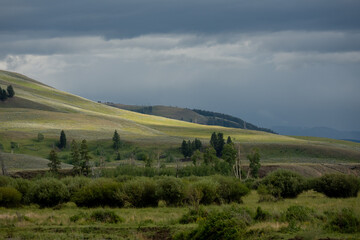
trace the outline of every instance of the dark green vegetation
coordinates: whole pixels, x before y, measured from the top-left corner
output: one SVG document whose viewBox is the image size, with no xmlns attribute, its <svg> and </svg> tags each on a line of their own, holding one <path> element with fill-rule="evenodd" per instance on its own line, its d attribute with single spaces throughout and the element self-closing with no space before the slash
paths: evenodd
<svg viewBox="0 0 360 240">
<path fill-rule="evenodd" d="M 9 203 L 8 199 L 12 197 L 15 199 L 19 198 L 18 203 L 30 204 L 33 203 L 37 204 L 41 207 L 52 207 L 65 202 L 72 201 L 78 206 L 83 207 L 96 207 L 100 206 L 117 207 L 157 207 L 160 201 L 169 206 L 180 206 L 206 204 L 215 204 L 237 202 L 242 202 L 242 198 L 249 193 L 249 189 L 235 178 L 219 176 L 204 178 L 185 178 L 181 179 L 173 177 L 148 178 L 142 177 L 139 178 L 119 176 L 118 178 L 104 178 L 92 179 L 81 177 L 69 177 L 59 180 L 52 177 L 46 177 L 34 180 L 21 180 L 4 177 L 0 177 L 2 192 L 4 196 L 2 206 L 8 207 Z M 21 185 L 26 181 L 28 188 L 23 189 Z"/>
<path fill-rule="evenodd" d="M 0 238 L 21 238 L 26 235 L 28 239 L 40 239 L 44 238 L 63 239 L 71 237 L 75 239 L 97 239 L 101 238 L 112 239 L 261 239 L 308 239 L 309 233 L 313 239 L 358 239 L 360 235 L 360 206 L 358 197 L 349 197 L 341 199 L 326 197 L 309 189 L 309 183 L 315 179 L 301 179 L 301 193 L 297 195 L 271 201 L 261 201 L 261 197 L 254 191 L 250 192 L 248 188 L 236 178 L 222 176 L 178 178 L 168 177 L 145 178 L 122 175 L 115 178 L 105 178 L 67 177 L 60 179 L 46 177 L 32 180 L 16 179 L 0 176 L 0 202 L 3 207 L 0 213 Z M 258 182 L 246 183 L 251 188 L 263 186 L 268 190 L 272 189 L 266 178 Z M 278 185 L 287 184 L 288 179 L 280 176 L 296 176 L 283 172 L 276 174 Z M 298 189 L 298 182 L 283 189 L 290 192 L 291 188 Z M 359 186 L 359 179 L 352 183 Z"/>
<path fill-rule="evenodd" d="M 263 131 L 271 133 L 275 133 L 270 129 L 258 127 L 239 118 L 230 115 L 214 112 L 196 109 L 191 109 L 175 107 L 165 106 L 148 106 L 126 105 L 107 102 L 104 104 L 114 107 L 122 109 L 136 112 L 140 113 L 164 117 L 178 120 L 190 122 L 207 125 L 213 125 L 234 128 L 247 129 L 252 130 Z"/>
<path fill-rule="evenodd" d="M 13 98 L 15 94 L 15 92 L 12 86 L 13 85 L 9 85 L 8 84 L 7 89 L 2 89 L 0 86 L 0 101 L 5 101 L 9 98 Z"/>
</svg>

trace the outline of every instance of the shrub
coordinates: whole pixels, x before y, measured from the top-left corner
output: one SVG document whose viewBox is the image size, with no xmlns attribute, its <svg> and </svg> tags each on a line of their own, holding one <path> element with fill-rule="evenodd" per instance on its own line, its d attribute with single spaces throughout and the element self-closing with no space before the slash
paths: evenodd
<svg viewBox="0 0 360 240">
<path fill-rule="evenodd" d="M 30 190 L 34 185 L 34 182 L 26 179 L 21 178 L 17 178 L 16 180 L 16 184 L 15 188 L 21 193 L 23 197 L 21 201 L 23 204 L 29 203 L 30 200 L 28 198 Z"/>
<path fill-rule="evenodd" d="M 272 195 L 270 193 L 268 189 L 265 185 L 261 184 L 260 184 L 257 189 L 257 192 L 259 196 L 259 201 L 257 202 L 274 202 L 278 201 L 278 199 Z"/>
<path fill-rule="evenodd" d="M 29 198 L 31 202 L 39 204 L 42 207 L 52 207 L 57 205 L 68 200 L 69 198 L 69 193 L 65 185 L 60 181 L 56 179 L 52 178 L 43 178 L 36 181 L 31 189 L 30 188 L 29 194 Z"/>
<path fill-rule="evenodd" d="M 73 177 L 66 177 L 60 180 L 66 185 L 66 186 L 70 194 L 70 196 L 72 196 L 78 191 L 89 184 L 91 181 L 92 180 L 88 178 L 83 176 L 77 176 Z"/>
<path fill-rule="evenodd" d="M 250 191 L 245 185 L 241 183 L 238 179 L 230 177 L 216 176 L 216 180 L 219 184 L 217 189 L 219 200 L 218 198 L 218 202 L 223 203 L 227 203 L 234 202 L 241 203 L 242 201 L 242 197 L 247 195 Z"/>
<path fill-rule="evenodd" d="M 294 205 L 289 207 L 284 214 L 284 219 L 289 222 L 294 221 L 299 222 L 303 222 L 311 220 L 314 213 L 315 212 L 311 209 L 307 207 L 298 205 Z"/>
<path fill-rule="evenodd" d="M 304 190 L 304 186 L 305 180 L 298 174 L 290 171 L 284 170 L 278 170 L 271 173 L 262 180 L 262 184 L 265 185 L 269 193 L 273 196 L 277 198 L 294 198 Z"/>
<path fill-rule="evenodd" d="M 167 205 L 180 205 L 184 197 L 184 185 L 182 181 L 174 177 L 166 177 L 159 179 L 157 182 L 157 189 L 156 193 L 159 198 L 160 199 L 165 201 Z"/>
<path fill-rule="evenodd" d="M 149 158 L 148 154 L 144 152 L 140 152 L 138 153 L 137 153 L 135 158 L 138 160 L 140 160 L 144 161 Z"/>
<path fill-rule="evenodd" d="M 191 232 L 180 234 L 174 237 L 176 239 L 180 239 L 207 240 L 215 240 L 219 239 L 226 240 L 240 239 L 245 233 L 246 229 L 246 225 L 243 221 L 236 218 L 229 212 L 224 211 L 222 212 L 214 212 L 210 213 L 206 219 L 202 221 L 196 229 Z"/>
<path fill-rule="evenodd" d="M 158 204 L 158 198 L 156 194 L 156 185 L 153 179 L 147 178 L 140 178 L 138 179 L 131 180 L 129 181 L 124 183 L 123 187 L 124 195 L 124 200 L 131 204 L 134 207 L 138 207 L 157 206 Z"/>
<path fill-rule="evenodd" d="M 113 211 L 105 209 L 98 209 L 100 210 L 96 210 L 90 214 L 90 220 L 105 223 L 116 223 L 125 221 L 121 218 Z"/>
<path fill-rule="evenodd" d="M 201 191 L 202 195 L 201 199 L 200 200 L 200 204 L 205 204 L 205 205 L 214 203 L 215 201 L 218 197 L 217 192 L 218 187 L 219 189 L 219 183 L 214 181 L 210 179 L 203 179 L 193 184 L 195 188 L 199 189 Z"/>
<path fill-rule="evenodd" d="M 229 214 L 233 217 L 244 222 L 247 226 L 250 226 L 252 223 L 254 214 L 253 213 L 253 212 L 246 208 L 242 207 L 238 204 L 236 203 L 234 203 L 230 205 L 225 207 L 223 211 L 228 213 Z"/>
<path fill-rule="evenodd" d="M 121 193 L 121 185 L 118 183 L 110 179 L 101 178 L 99 179 L 93 180 L 87 185 L 74 193 L 72 200 L 79 206 L 91 207 L 102 206 L 117 206 L 122 207 L 124 204 L 123 199 Z"/>
<path fill-rule="evenodd" d="M 4 176 L 0 176 L 0 187 L 13 186 L 13 187 L 16 186 L 16 180 L 10 177 Z"/>
<path fill-rule="evenodd" d="M 12 187 L 0 187 L 0 206 L 7 207 L 14 207 L 19 205 L 22 198 L 22 194 L 14 188 Z"/>
<path fill-rule="evenodd" d="M 207 217 L 208 213 L 205 208 L 200 207 L 200 208 L 196 210 L 197 209 L 191 209 L 180 218 L 179 223 L 183 224 L 194 223 L 200 220 L 202 220 Z"/>
<path fill-rule="evenodd" d="M 315 180 L 312 183 L 312 188 L 316 191 L 324 194 L 329 197 L 341 198 L 356 197 L 358 192 L 360 188 L 359 180 L 354 176 L 350 175 L 336 174 L 327 174 Z"/>
<path fill-rule="evenodd" d="M 37 140 L 39 142 L 43 141 L 44 139 L 44 135 L 42 133 L 38 133 Z"/>
<path fill-rule="evenodd" d="M 254 220 L 259 221 L 265 221 L 271 219 L 271 215 L 266 211 L 262 210 L 261 207 L 258 207 L 256 211 L 256 216 L 255 214 Z"/>
<path fill-rule="evenodd" d="M 200 189 L 192 184 L 185 181 L 186 185 L 185 184 L 184 195 L 184 202 L 185 202 L 191 205 L 195 208 L 199 208 L 198 207 L 203 196 L 201 189 Z"/>
<path fill-rule="evenodd" d="M 360 221 L 358 217 L 356 217 L 352 209 L 347 208 L 343 208 L 340 212 L 335 213 L 332 217 L 330 221 L 325 227 L 333 231 L 344 233 L 351 233 L 360 232 Z"/>
<path fill-rule="evenodd" d="M 87 217 L 86 213 L 82 212 L 80 212 L 74 215 L 69 218 L 70 222 L 77 222 L 81 219 L 86 219 Z"/>
</svg>

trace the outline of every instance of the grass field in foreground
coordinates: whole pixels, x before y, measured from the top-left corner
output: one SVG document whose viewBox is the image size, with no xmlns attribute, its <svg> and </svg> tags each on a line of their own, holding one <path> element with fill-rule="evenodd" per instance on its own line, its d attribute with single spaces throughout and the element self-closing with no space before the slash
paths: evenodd
<svg viewBox="0 0 360 240">
<path fill-rule="evenodd" d="M 50 208 L 39 209 L 38 207 L 34 206 L 12 209 L 0 208 L 0 238 L 23 239 L 133 239 L 167 239 L 177 232 L 196 227 L 198 223 L 192 224 L 179 224 L 180 217 L 188 211 L 189 207 L 180 207 L 176 208 L 170 207 L 144 208 L 139 209 L 129 208 L 115 208 L 111 210 L 124 219 L 125 222 L 114 224 L 86 221 L 71 222 L 70 217 L 80 213 L 84 215 L 89 214 L 98 209 L 78 208 L 73 203 L 69 203 L 58 210 L 54 210 Z M 258 203 L 258 194 L 254 191 L 243 199 L 244 203 L 238 206 L 248 208 L 252 213 L 259 207 L 268 212 L 273 216 L 280 216 L 289 206 L 299 205 L 311 208 L 320 219 L 326 211 L 339 211 L 344 208 L 350 208 L 358 216 L 360 216 L 360 197 L 344 199 L 330 199 L 321 194 L 311 191 L 300 194 L 296 199 L 288 199 L 276 202 L 266 202 Z M 249 239 L 290 239 L 296 236 L 300 239 L 360 239 L 360 234 L 343 234 L 329 231 L 324 229 L 324 222 L 317 220 L 304 222 L 298 226 L 300 228 L 292 232 L 293 231 L 284 231 L 288 225 L 288 223 L 275 220 L 270 220 L 262 222 L 253 222 L 247 229 Z M 203 207 L 209 211 L 218 210 L 228 207 L 230 205 L 211 205 Z"/>
</svg>

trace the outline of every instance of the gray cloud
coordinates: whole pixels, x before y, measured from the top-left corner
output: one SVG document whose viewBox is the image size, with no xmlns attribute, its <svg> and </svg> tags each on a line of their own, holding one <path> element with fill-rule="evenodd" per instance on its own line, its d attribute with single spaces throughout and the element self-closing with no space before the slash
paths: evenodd
<svg viewBox="0 0 360 240">
<path fill-rule="evenodd" d="M 75 1 L 67 0 L 58 2 L 43 0 L 7 0 L 2 2 L 0 13 L 0 32 L 26 32 L 31 35 L 55 36 L 60 35 L 81 35 L 85 34 L 105 36 L 109 38 L 128 37 L 156 33 L 176 33 L 193 32 L 212 33 L 268 31 L 303 30 L 324 30 L 328 31 L 337 30 L 358 30 L 360 23 L 360 2 L 352 0 L 307 0 L 299 1 L 277 0 L 260 1 L 232 0 L 200 0 L 196 1 L 188 0 L 177 1 L 159 0 L 130 0 L 118 1 L 106 0 L 102 1 L 92 0 L 79 0 Z"/>
</svg>

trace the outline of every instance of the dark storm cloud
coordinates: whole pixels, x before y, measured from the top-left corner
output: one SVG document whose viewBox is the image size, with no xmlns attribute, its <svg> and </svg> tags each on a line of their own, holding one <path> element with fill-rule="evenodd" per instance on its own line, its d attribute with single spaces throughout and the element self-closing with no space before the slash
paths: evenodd
<svg viewBox="0 0 360 240">
<path fill-rule="evenodd" d="M 311 30 L 331 31 L 340 30 L 359 30 L 360 22 L 360 1 L 352 0 L 304 0 L 300 1 L 282 0 L 252 1 L 230 0 L 183 0 L 179 1 L 169 0 L 124 0 L 120 1 L 110 0 L 101 1 L 95 0 L 60 1 L 38 0 L 2 0 L 0 11 L 0 29 L 1 33 L 12 32 L 26 32 L 31 35 L 54 37 L 68 35 L 101 35 L 109 38 L 128 37 L 154 33 L 182 33 L 186 32 L 205 33 L 260 31 Z"/>
<path fill-rule="evenodd" d="M 2 0 L 0 4 L 0 69 L 20 72 L 54 87 L 95 100 L 111 101 L 127 104 L 159 104 L 212 110 L 234 115 L 264 127 L 275 125 L 324 126 L 342 129 L 359 129 L 360 110 L 360 80 L 360 1 L 356 0 L 181 0 L 68 0 L 62 1 L 40 0 Z"/>
</svg>

